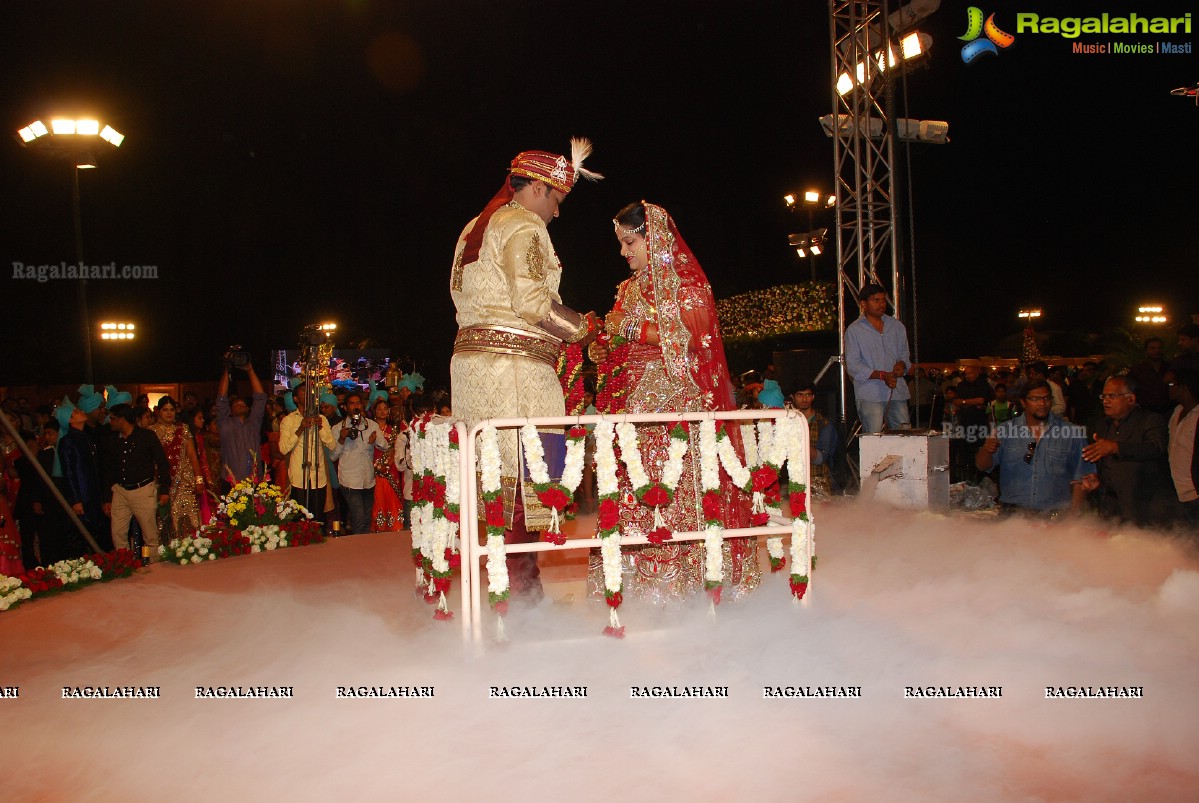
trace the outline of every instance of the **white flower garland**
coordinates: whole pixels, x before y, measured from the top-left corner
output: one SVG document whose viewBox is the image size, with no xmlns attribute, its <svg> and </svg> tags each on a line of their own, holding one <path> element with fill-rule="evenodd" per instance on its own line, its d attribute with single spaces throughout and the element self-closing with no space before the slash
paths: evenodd
<svg viewBox="0 0 1199 803">
<path fill-rule="evenodd" d="M 726 438 L 721 441 L 717 437 L 715 420 L 708 419 L 701 422 L 700 434 L 701 480 L 703 493 L 720 492 L 719 471 L 719 463 L 723 456 L 721 451 L 725 444 L 732 450 L 731 442 Z M 705 587 L 718 587 L 723 581 L 723 524 L 708 522 L 705 527 L 705 568 L 704 575 Z"/>
<path fill-rule="evenodd" d="M 724 527 L 717 525 L 708 525 L 705 529 L 705 584 L 711 583 L 718 584 L 723 583 L 723 555 L 722 548 Z"/>
<path fill-rule="evenodd" d="M 530 477 L 535 484 L 546 484 L 550 482 L 547 465 L 544 458 L 544 450 L 536 426 L 532 424 L 525 424 L 520 431 L 520 435 L 524 451 L 525 464 L 529 471 Z"/>
<path fill-rule="evenodd" d="M 787 460 L 788 442 L 778 420 L 763 419 L 757 422 L 757 429 L 760 446 L 759 455 L 762 463 L 767 463 L 775 467 L 781 473 L 782 467 Z M 766 544 L 772 570 L 781 570 L 784 551 L 782 536 L 768 535 Z M 764 511 L 781 517 L 781 497 L 778 505 L 763 505 Z"/>
<path fill-rule="evenodd" d="M 760 462 L 758 447 L 754 424 L 751 422 L 744 423 L 740 426 L 746 459 L 746 465 L 753 467 L 757 467 Z"/>
<path fill-rule="evenodd" d="M 535 487 L 553 485 L 544 456 L 544 449 L 538 429 L 531 423 L 523 426 L 519 432 L 524 452 L 524 460 Z M 559 484 L 563 487 L 571 498 L 581 482 L 584 467 L 585 445 L 585 438 L 575 439 L 567 438 L 563 475 Z M 561 534 L 560 510 L 548 504 L 551 518 L 549 532 L 555 534 Z"/>
<path fill-rule="evenodd" d="M 634 491 L 649 485 L 650 481 L 643 465 L 635 426 L 631 423 L 624 422 L 616 426 L 616 433 L 618 437 L 621 451 L 621 458 L 625 465 L 628 473 L 631 485 Z"/>
<path fill-rule="evenodd" d="M 497 430 L 494 426 L 486 425 L 480 433 L 479 461 L 481 476 L 481 487 L 484 494 L 495 493 L 501 491 L 501 460 Z M 488 588 L 489 594 L 502 597 L 508 593 L 510 583 L 506 560 L 506 548 L 503 534 L 487 533 L 487 556 Z"/>
<path fill-rule="evenodd" d="M 614 449 L 614 425 L 608 421 L 599 421 L 593 431 L 596 446 L 594 460 L 597 482 L 597 490 L 600 500 L 615 500 L 619 493 L 619 484 L 617 472 L 617 460 Z M 600 536 L 601 544 L 602 571 L 606 598 L 622 593 L 621 531 L 618 523 L 614 532 Z M 621 626 L 616 605 L 609 604 L 610 626 L 612 634 L 619 634 Z"/>
<path fill-rule="evenodd" d="M 757 443 L 758 462 L 751 462 L 747 450 L 746 461 L 747 466 L 756 467 L 762 463 L 770 463 L 776 466 L 780 465 L 776 460 L 774 445 L 776 432 L 772 420 L 764 419 L 757 422 L 758 445 Z"/>
<path fill-rule="evenodd" d="M 671 437 L 668 452 L 668 456 L 662 472 L 662 484 L 673 491 L 677 488 L 683 469 L 683 460 L 689 448 L 690 442 L 689 438 L 677 438 Z"/>
</svg>

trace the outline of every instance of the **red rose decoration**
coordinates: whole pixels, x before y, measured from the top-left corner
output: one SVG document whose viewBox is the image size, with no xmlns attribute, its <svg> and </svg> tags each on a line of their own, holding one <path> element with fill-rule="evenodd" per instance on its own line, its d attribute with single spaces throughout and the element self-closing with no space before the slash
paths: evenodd
<svg viewBox="0 0 1199 803">
<path fill-rule="evenodd" d="M 796 597 L 798 599 L 802 599 L 805 595 L 808 584 L 807 580 L 801 581 L 793 580 L 790 581 L 790 587 L 792 592 Z"/>
<path fill-rule="evenodd" d="M 444 513 L 446 519 L 451 522 L 456 523 L 460 523 L 460 512 L 447 507 Z"/>
<path fill-rule="evenodd" d="M 542 540 L 548 543 L 552 543 L 559 546 L 564 545 L 567 539 L 565 534 L 560 532 L 554 533 L 547 530 L 542 532 Z"/>
<path fill-rule="evenodd" d="M 751 477 L 753 490 L 759 492 L 764 492 L 777 482 L 778 478 L 777 472 L 772 468 L 768 466 L 763 466 L 753 471 Z"/>
<path fill-rule="evenodd" d="M 504 506 L 502 500 L 496 499 L 485 502 L 485 514 L 487 525 L 494 527 L 505 527 L 505 521 Z"/>
<path fill-rule="evenodd" d="M 453 613 L 447 610 L 437 609 L 434 614 L 434 619 L 440 621 L 448 621 L 453 619 Z"/>
<path fill-rule="evenodd" d="M 774 506 L 780 504 L 781 500 L 779 485 L 777 483 L 769 487 L 764 493 L 764 500 L 767 505 Z"/>
<path fill-rule="evenodd" d="M 618 591 L 613 593 L 606 593 L 606 601 L 609 606 L 613 608 L 617 608 L 622 604 L 623 600 L 622 591 Z"/>
<path fill-rule="evenodd" d="M 557 486 L 551 486 L 545 490 L 536 492 L 537 498 L 546 506 L 561 511 L 569 504 L 571 500 L 569 495 Z"/>
<path fill-rule="evenodd" d="M 412 558 L 415 568 L 422 568 L 423 564 L 421 555 L 419 550 L 413 550 L 412 554 Z"/>
<path fill-rule="evenodd" d="M 453 444 L 459 444 L 459 436 L 457 428 L 452 428 L 449 433 L 449 442 Z"/>
<path fill-rule="evenodd" d="M 600 501 L 598 512 L 598 524 L 601 529 L 606 530 L 615 528 L 619 522 L 619 507 L 614 499 L 608 498 Z"/>
<path fill-rule="evenodd" d="M 642 496 L 642 503 L 651 507 L 659 507 L 669 504 L 671 500 L 671 494 L 659 483 L 651 486 L 649 490 Z"/>
<path fill-rule="evenodd" d="M 702 506 L 705 519 L 710 520 L 720 520 L 722 517 L 722 507 L 720 495 L 714 491 L 707 491 L 702 498 Z"/>
<path fill-rule="evenodd" d="M 786 557 L 776 559 L 772 557 L 770 558 L 771 572 L 773 573 L 781 571 L 786 565 Z"/>
<path fill-rule="evenodd" d="M 769 513 L 764 512 L 758 513 L 751 514 L 751 522 L 753 526 L 765 526 L 769 521 Z"/>
<path fill-rule="evenodd" d="M 433 580 L 435 591 L 442 593 L 450 593 L 451 577 L 439 577 L 435 576 Z"/>
<path fill-rule="evenodd" d="M 650 543 L 655 544 L 660 544 L 668 540 L 672 540 L 672 531 L 666 527 L 662 527 L 651 530 L 647 533 L 647 538 Z"/>
<path fill-rule="evenodd" d="M 461 557 L 460 553 L 456 552 L 449 548 L 445 549 L 445 557 L 450 568 L 453 569 L 458 569 L 461 565 Z"/>
<path fill-rule="evenodd" d="M 509 604 L 508 600 L 502 600 L 493 604 L 494 611 L 499 615 L 506 615 L 508 612 L 508 608 Z"/>
<path fill-rule="evenodd" d="M 586 427 L 577 425 L 570 428 L 568 432 L 568 438 L 574 439 L 576 440 L 585 438 L 588 433 Z"/>
<path fill-rule="evenodd" d="M 438 601 L 438 596 L 434 593 L 430 593 L 426 591 L 426 592 L 423 598 L 427 604 L 436 604 Z"/>
<path fill-rule="evenodd" d="M 618 628 L 610 626 L 606 626 L 603 632 L 605 636 L 621 639 L 625 638 L 625 630 L 624 625 Z"/>
<path fill-rule="evenodd" d="M 796 494 L 792 494 L 790 498 L 791 514 L 794 517 L 806 512 L 806 492 Z"/>
<path fill-rule="evenodd" d="M 429 496 L 429 501 L 431 501 L 436 508 L 443 508 L 445 505 L 445 488 L 439 484 L 435 482 L 432 485 L 432 490 Z"/>
<path fill-rule="evenodd" d="M 723 585 L 717 585 L 706 590 L 711 600 L 713 605 L 720 605 L 721 600 Z"/>
</svg>

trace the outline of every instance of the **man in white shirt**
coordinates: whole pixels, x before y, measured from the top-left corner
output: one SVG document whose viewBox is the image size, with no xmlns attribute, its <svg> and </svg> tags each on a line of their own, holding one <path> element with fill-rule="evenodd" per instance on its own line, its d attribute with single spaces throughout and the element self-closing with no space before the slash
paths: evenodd
<svg viewBox="0 0 1199 803">
<path fill-rule="evenodd" d="M 337 475 L 348 520 L 348 534 L 363 534 L 370 531 L 375 482 L 374 453 L 376 447 L 385 448 L 387 444 L 378 424 L 364 415 L 364 402 L 361 393 L 352 391 L 345 396 L 346 417 L 334 427 L 335 443 L 330 452 L 330 457 L 337 461 Z"/>
</svg>

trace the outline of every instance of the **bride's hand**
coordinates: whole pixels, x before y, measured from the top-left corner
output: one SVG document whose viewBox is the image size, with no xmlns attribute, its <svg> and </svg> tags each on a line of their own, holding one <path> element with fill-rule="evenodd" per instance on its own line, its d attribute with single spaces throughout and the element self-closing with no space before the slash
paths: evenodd
<svg viewBox="0 0 1199 803">
<path fill-rule="evenodd" d="M 604 321 L 606 329 L 609 333 L 619 332 L 619 329 L 625 318 L 625 314 L 619 310 L 613 310 L 604 317 Z"/>
<path fill-rule="evenodd" d="M 587 349 L 587 355 L 594 363 L 598 364 L 607 358 L 609 352 L 602 344 L 597 341 L 590 344 Z"/>
</svg>

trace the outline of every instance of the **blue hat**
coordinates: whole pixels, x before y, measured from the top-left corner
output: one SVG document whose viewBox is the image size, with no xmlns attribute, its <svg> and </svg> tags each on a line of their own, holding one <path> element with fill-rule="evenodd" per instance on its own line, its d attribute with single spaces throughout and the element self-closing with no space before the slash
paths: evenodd
<svg viewBox="0 0 1199 803">
<path fill-rule="evenodd" d="M 335 407 L 338 407 L 338 398 L 330 392 L 327 391 L 320 394 L 319 401 L 324 404 L 328 404 Z"/>
<path fill-rule="evenodd" d="M 304 382 L 302 377 L 296 376 L 298 377 L 293 377 L 288 381 L 288 385 L 291 390 L 293 390 Z"/>
<path fill-rule="evenodd" d="M 132 404 L 133 400 L 131 393 L 119 391 L 114 385 L 109 385 L 104 389 L 107 396 L 107 406 L 114 406 L 117 404 Z"/>
<path fill-rule="evenodd" d="M 779 385 L 777 381 L 770 379 L 766 379 L 757 397 L 760 404 L 765 408 L 784 408 L 784 399 Z"/>
<path fill-rule="evenodd" d="M 373 408 L 377 400 L 381 399 L 385 401 L 389 399 L 389 394 L 387 390 L 379 388 L 374 380 L 369 380 L 370 393 L 367 402 L 367 408 Z"/>
<path fill-rule="evenodd" d="M 102 395 L 96 392 L 93 385 L 87 384 L 79 386 L 78 390 L 80 398 L 76 406 L 85 413 L 90 413 L 103 406 L 104 406 L 104 399 Z"/>
<path fill-rule="evenodd" d="M 289 412 L 293 412 L 297 410 L 297 406 L 292 393 L 290 392 L 284 394 L 282 398 L 284 409 Z"/>
<path fill-rule="evenodd" d="M 60 431 L 60 435 L 65 434 L 69 426 L 70 419 L 76 407 L 65 394 L 62 400 L 54 411 L 54 416 L 59 423 Z"/>
<path fill-rule="evenodd" d="M 414 393 L 418 389 L 423 389 L 425 378 L 415 371 L 403 377 L 398 384 L 398 388 L 406 388 Z"/>
</svg>

